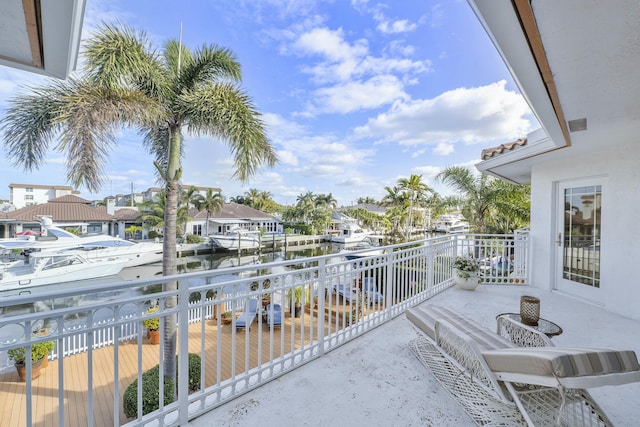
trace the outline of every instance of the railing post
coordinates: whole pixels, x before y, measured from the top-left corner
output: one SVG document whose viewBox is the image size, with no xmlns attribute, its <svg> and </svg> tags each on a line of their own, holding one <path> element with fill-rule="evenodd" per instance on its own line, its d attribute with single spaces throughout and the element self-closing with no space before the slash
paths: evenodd
<svg viewBox="0 0 640 427">
<path fill-rule="evenodd" d="M 394 293 L 394 289 L 397 289 L 397 286 L 394 286 L 394 279 L 393 256 L 393 251 L 387 250 L 387 254 L 385 256 L 386 271 L 385 292 L 384 291 L 385 299 L 385 310 L 384 319 L 388 321 L 391 317 L 391 310 L 393 306 Z"/>
<path fill-rule="evenodd" d="M 325 338 L 325 308 L 327 284 L 326 265 L 326 258 L 320 258 L 318 265 L 318 320 L 317 318 L 318 326 L 318 339 L 321 345 L 319 347 L 319 357 L 324 354 L 326 336 Z"/>
<path fill-rule="evenodd" d="M 189 380 L 188 370 L 189 362 L 188 345 L 189 329 L 189 282 L 185 280 L 180 280 L 178 284 L 179 301 L 178 306 L 178 334 L 179 339 L 178 348 L 178 369 L 177 373 L 178 383 L 177 385 L 179 410 L 179 425 L 187 425 L 188 421 L 188 402 Z M 205 386 L 202 383 L 201 387 Z"/>
</svg>

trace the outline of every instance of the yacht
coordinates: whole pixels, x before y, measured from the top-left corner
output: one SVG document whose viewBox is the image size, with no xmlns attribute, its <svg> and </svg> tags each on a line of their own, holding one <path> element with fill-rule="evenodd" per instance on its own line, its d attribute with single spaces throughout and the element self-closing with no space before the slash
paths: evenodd
<svg viewBox="0 0 640 427">
<path fill-rule="evenodd" d="M 341 213 L 337 212 L 333 212 L 332 217 L 332 222 L 333 232 L 329 233 L 331 242 L 343 244 L 357 243 L 362 241 L 369 236 L 371 232 L 361 228 L 358 224 L 357 220 Z"/>
<path fill-rule="evenodd" d="M 128 259 L 126 267 L 137 266 L 162 261 L 163 245 L 159 242 L 135 242 L 116 237 L 103 234 L 91 234 L 83 236 L 78 236 L 54 225 L 50 217 L 42 217 L 41 222 L 42 233 L 26 234 L 6 239 L 0 239 L 0 249 L 20 249 L 26 253 L 45 252 L 84 251 L 85 258 L 95 260 L 119 257 Z"/>
<path fill-rule="evenodd" d="M 68 282 L 72 282 L 113 276 L 117 279 L 117 275 L 125 266 L 129 259 L 117 257 L 113 258 L 89 259 L 80 251 L 71 251 L 64 253 L 49 251 L 28 253 L 22 263 L 0 263 L 0 292 Z"/>
<path fill-rule="evenodd" d="M 260 233 L 257 231 L 252 231 L 240 228 L 236 228 L 224 234 L 219 234 L 209 235 L 210 243 L 213 248 L 231 251 L 233 250 L 258 249 L 261 245 Z"/>
<path fill-rule="evenodd" d="M 469 232 L 470 228 L 469 223 L 459 214 L 443 214 L 435 224 L 434 229 L 435 232 L 452 233 L 464 233 Z"/>
<path fill-rule="evenodd" d="M 346 246 L 340 250 L 340 254 L 344 256 L 348 260 L 352 260 L 360 258 L 378 255 L 381 255 L 385 253 L 385 249 L 378 244 L 375 243 L 368 237 L 363 240 L 353 245 Z"/>
</svg>

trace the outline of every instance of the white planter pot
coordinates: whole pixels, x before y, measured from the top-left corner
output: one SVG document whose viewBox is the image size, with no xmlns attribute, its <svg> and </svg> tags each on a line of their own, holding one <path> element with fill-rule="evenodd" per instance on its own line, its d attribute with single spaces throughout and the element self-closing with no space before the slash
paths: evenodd
<svg viewBox="0 0 640 427">
<path fill-rule="evenodd" d="M 456 270 L 454 270 L 453 279 L 454 277 L 454 284 L 460 288 L 464 290 L 475 290 L 480 283 L 480 277 L 478 277 L 477 273 L 471 273 L 465 272 L 464 275 L 469 275 L 469 277 L 461 277 L 459 272 Z"/>
</svg>

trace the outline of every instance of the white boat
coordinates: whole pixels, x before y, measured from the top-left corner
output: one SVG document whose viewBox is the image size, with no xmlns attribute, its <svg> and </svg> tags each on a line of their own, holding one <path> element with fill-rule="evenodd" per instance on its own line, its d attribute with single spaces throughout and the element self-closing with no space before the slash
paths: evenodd
<svg viewBox="0 0 640 427">
<path fill-rule="evenodd" d="M 459 214 L 443 214 L 435 224 L 434 229 L 435 232 L 452 233 L 462 233 L 469 232 L 470 228 L 469 223 Z"/>
<path fill-rule="evenodd" d="M 59 283 L 79 281 L 117 275 L 129 260 L 125 258 L 107 258 L 94 260 L 86 258 L 81 251 L 70 251 L 66 253 L 50 252 L 44 252 L 35 252 L 28 255 L 25 262 L 18 264 L 13 263 L 0 266 L 0 292 L 4 291 L 48 285 Z"/>
<path fill-rule="evenodd" d="M 239 229 L 234 229 L 225 234 L 219 234 L 209 235 L 210 243 L 213 248 L 226 250 L 251 249 L 258 249 L 261 245 L 260 236 L 259 232 L 242 229 L 238 228 Z"/>
<path fill-rule="evenodd" d="M 95 260 L 119 257 L 129 259 L 127 267 L 137 266 L 162 261 L 163 245 L 158 242 L 135 242 L 116 237 L 103 234 L 91 234 L 84 236 L 78 236 L 54 225 L 49 217 L 43 217 L 41 221 L 42 235 L 25 235 L 7 239 L 0 239 L 0 249 L 21 249 L 32 253 L 36 251 L 42 252 L 76 250 L 84 251 L 87 258 Z"/>
<path fill-rule="evenodd" d="M 371 234 L 371 232 L 363 229 L 358 225 L 358 221 L 355 219 L 347 216 L 338 212 L 333 212 L 332 217 L 332 222 L 333 232 L 330 232 L 330 241 L 332 242 L 344 244 L 355 243 L 361 242 Z"/>
<path fill-rule="evenodd" d="M 369 238 L 365 238 L 365 239 L 354 245 L 346 246 L 338 252 L 348 260 L 351 260 L 366 257 L 372 256 L 381 255 L 385 253 L 385 249 L 376 244 Z"/>
</svg>

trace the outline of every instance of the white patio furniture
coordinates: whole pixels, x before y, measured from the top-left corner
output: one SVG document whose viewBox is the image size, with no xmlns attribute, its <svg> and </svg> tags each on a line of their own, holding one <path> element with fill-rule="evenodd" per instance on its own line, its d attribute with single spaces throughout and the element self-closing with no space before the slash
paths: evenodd
<svg viewBox="0 0 640 427">
<path fill-rule="evenodd" d="M 640 381 L 640 366 L 634 352 L 607 349 L 544 347 L 521 347 L 452 310 L 438 306 L 422 305 L 407 310 L 406 315 L 419 332 L 418 337 L 409 343 L 411 350 L 455 398 L 478 425 L 487 426 L 527 425 L 532 426 L 612 426 L 610 420 L 585 389 L 605 385 L 616 385 Z M 538 338 L 537 344 L 550 342 L 546 336 Z M 528 333 L 544 335 L 530 327 Z"/>
</svg>

